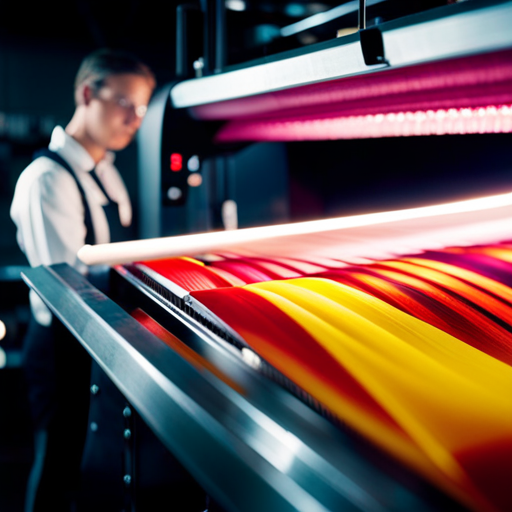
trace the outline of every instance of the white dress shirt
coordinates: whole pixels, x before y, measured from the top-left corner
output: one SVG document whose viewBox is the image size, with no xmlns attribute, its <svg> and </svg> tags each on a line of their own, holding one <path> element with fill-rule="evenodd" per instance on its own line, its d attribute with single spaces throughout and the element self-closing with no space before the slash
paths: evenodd
<svg viewBox="0 0 512 512">
<path fill-rule="evenodd" d="M 11 208 L 11 217 L 17 227 L 17 241 L 32 267 L 66 262 L 84 274 L 88 268 L 77 257 L 77 252 L 85 243 L 86 232 L 83 201 L 75 181 L 68 171 L 56 162 L 46 157 L 39 157 L 23 171 L 18 180 Z M 109 197 L 107 198 L 89 173 L 94 167 L 94 161 L 87 151 L 58 125 L 52 133 L 49 149 L 60 155 L 70 166 L 83 188 L 90 210 L 97 243 L 110 243 L 110 233 L 107 219 L 103 207 L 111 200 L 118 203 L 121 225 L 127 226 L 131 225 L 132 213 L 131 204 L 124 182 L 113 164 L 114 154 L 109 152 L 104 159 L 96 165 L 96 173 Z M 38 322 L 43 325 L 50 325 L 52 315 L 35 292 L 30 291 L 30 300 L 33 313 Z"/>
</svg>

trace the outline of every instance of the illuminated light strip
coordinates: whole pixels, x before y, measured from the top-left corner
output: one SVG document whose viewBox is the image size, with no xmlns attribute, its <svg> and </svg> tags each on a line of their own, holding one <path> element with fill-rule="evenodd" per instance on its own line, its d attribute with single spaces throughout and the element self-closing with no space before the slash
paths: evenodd
<svg viewBox="0 0 512 512">
<path fill-rule="evenodd" d="M 457 134 L 508 133 L 512 132 L 512 104 L 497 106 L 487 106 L 475 108 L 456 108 L 409 112 L 402 112 L 315 119 L 302 119 L 273 121 L 231 121 L 220 130 L 216 137 L 218 142 L 248 141 L 291 141 L 349 139 Z"/>
<path fill-rule="evenodd" d="M 466 235 L 473 244 L 485 238 L 487 242 L 494 241 L 486 238 L 500 236 L 510 236 L 511 232 L 509 218 L 512 214 L 512 193 L 498 195 L 439 205 L 409 209 L 296 223 L 236 230 L 161 238 L 108 244 L 86 245 L 79 250 L 78 256 L 86 265 L 101 264 L 111 265 L 130 262 L 165 258 L 173 256 L 191 255 L 218 251 L 226 247 L 297 235 L 303 235 L 368 226 L 463 213 L 469 216 L 464 223 L 459 222 L 449 233 L 451 236 L 460 231 L 462 225 L 486 221 L 482 211 L 506 208 L 503 214 L 504 221 L 499 224 L 495 233 L 487 223 L 484 230 L 476 232 L 473 225 Z M 423 245 L 427 242 L 423 233 L 422 240 Z M 479 212 L 477 216 L 469 214 Z M 449 224 L 448 218 L 443 224 Z M 396 239 L 392 242 L 396 245 Z"/>
</svg>

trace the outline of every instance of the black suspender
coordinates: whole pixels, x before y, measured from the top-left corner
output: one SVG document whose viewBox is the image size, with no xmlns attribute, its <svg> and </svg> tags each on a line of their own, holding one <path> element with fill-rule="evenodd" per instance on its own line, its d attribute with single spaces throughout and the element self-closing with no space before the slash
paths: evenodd
<svg viewBox="0 0 512 512">
<path fill-rule="evenodd" d="M 89 206 L 83 188 L 71 167 L 59 154 L 46 148 L 44 148 L 34 153 L 33 158 L 34 159 L 41 157 L 46 157 L 56 162 L 69 172 L 76 182 L 78 189 L 82 198 L 84 209 L 84 221 L 86 229 L 86 236 L 85 243 L 91 245 L 95 244 L 95 235 Z"/>
</svg>

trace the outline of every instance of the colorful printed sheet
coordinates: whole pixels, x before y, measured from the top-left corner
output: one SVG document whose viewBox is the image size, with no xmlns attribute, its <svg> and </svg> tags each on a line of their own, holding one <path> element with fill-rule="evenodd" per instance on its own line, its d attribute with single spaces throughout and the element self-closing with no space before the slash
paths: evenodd
<svg viewBox="0 0 512 512">
<path fill-rule="evenodd" d="M 454 248 L 354 266 L 345 265 L 333 257 L 332 266 L 300 259 L 238 257 L 234 255 L 219 255 L 207 264 L 187 257 L 144 263 L 181 286 L 241 335 L 254 351 L 324 405 L 348 425 L 476 510 L 489 511 L 512 511 L 512 494 L 508 491 L 512 465 L 512 247 L 509 243 L 482 247 Z"/>
</svg>

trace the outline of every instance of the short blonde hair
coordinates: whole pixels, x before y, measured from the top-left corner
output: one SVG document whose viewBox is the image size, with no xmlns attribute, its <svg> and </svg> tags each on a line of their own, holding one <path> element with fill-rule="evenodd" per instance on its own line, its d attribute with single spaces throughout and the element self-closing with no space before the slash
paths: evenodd
<svg viewBox="0 0 512 512">
<path fill-rule="evenodd" d="M 150 68 L 136 57 L 128 52 L 106 48 L 95 51 L 84 58 L 77 73 L 75 80 L 75 102 L 77 106 L 80 102 L 80 90 L 83 85 L 88 85 L 97 90 L 103 86 L 105 81 L 109 76 L 121 74 L 133 74 L 146 77 L 152 88 L 156 87 L 156 81 L 153 73 Z"/>
</svg>

